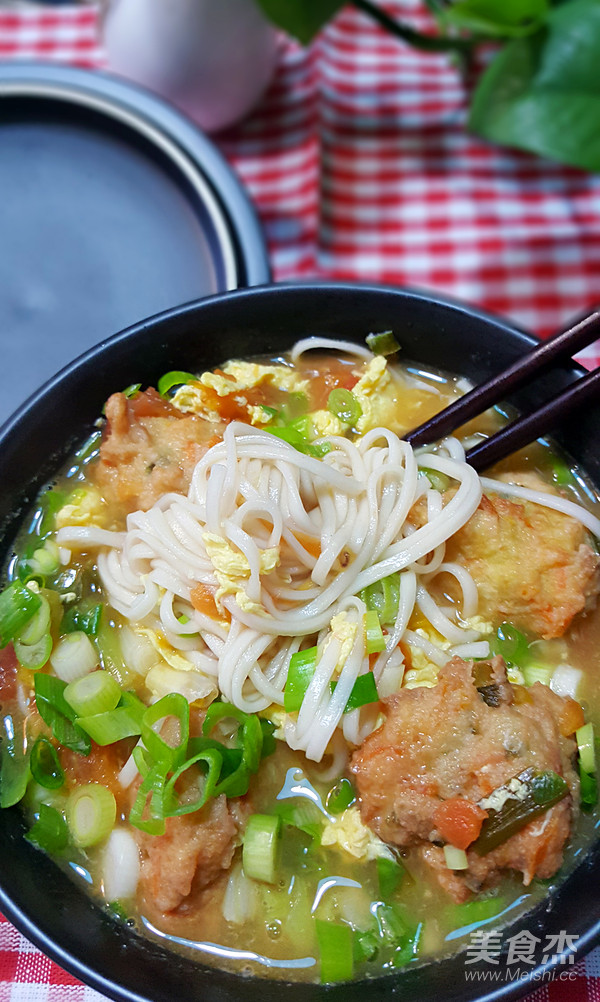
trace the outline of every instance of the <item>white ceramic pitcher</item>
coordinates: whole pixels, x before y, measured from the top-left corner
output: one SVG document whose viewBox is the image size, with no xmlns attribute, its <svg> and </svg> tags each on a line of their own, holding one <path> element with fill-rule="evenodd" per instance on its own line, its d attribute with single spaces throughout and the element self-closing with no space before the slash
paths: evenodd
<svg viewBox="0 0 600 1002">
<path fill-rule="evenodd" d="M 277 56 L 277 33 L 263 15 L 255 0 L 108 0 L 104 16 L 104 38 L 110 70 L 147 87 L 173 103 L 192 118 L 206 131 L 216 131 L 232 124 L 247 114 L 261 97 L 272 76 Z"/>
</svg>

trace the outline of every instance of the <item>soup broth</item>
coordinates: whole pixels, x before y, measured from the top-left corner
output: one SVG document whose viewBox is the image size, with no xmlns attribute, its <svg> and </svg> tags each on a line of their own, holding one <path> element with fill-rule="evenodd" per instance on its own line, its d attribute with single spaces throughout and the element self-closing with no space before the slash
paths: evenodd
<svg viewBox="0 0 600 1002">
<path fill-rule="evenodd" d="M 96 432 L 42 495 L 14 548 L 0 602 L 0 691 L 3 725 L 1 804 L 23 803 L 32 841 L 80 879 L 96 898 L 139 932 L 215 966 L 278 978 L 328 982 L 375 975 L 465 947 L 474 928 L 509 922 L 549 893 L 593 835 L 596 796 L 594 724 L 598 702 L 598 502 L 586 476 L 545 441 L 535 444 L 480 478 L 464 462 L 464 445 L 499 428 L 505 415 L 494 410 L 416 456 L 401 437 L 465 391 L 464 381 L 347 345 L 307 340 L 283 358 L 228 362 L 212 373 L 168 373 L 153 390 L 135 386 L 110 397 Z"/>
</svg>

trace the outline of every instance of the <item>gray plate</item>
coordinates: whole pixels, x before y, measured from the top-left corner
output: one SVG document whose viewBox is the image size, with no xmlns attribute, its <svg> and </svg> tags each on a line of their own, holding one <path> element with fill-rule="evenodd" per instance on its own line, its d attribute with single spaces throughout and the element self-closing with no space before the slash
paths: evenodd
<svg viewBox="0 0 600 1002">
<path fill-rule="evenodd" d="M 208 139 L 180 114 L 150 94 L 104 74 L 63 67 L 9 64 L 0 67 L 0 345 L 0 423 L 61 366 L 106 337 L 142 318 L 191 299 L 269 280 L 269 268 L 263 237 L 252 208 L 234 174 Z"/>
</svg>

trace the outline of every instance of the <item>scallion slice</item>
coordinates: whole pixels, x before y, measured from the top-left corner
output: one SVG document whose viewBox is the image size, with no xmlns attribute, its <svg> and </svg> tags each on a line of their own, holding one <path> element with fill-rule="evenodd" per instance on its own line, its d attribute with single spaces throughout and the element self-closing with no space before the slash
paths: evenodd
<svg viewBox="0 0 600 1002">
<path fill-rule="evenodd" d="M 530 686 L 539 681 L 543 684 L 549 686 L 553 672 L 552 668 L 545 665 L 532 663 L 522 666 L 522 672 L 526 686 Z"/>
<path fill-rule="evenodd" d="M 592 723 L 588 722 L 578 729 L 575 733 L 579 755 L 579 761 L 584 772 L 591 774 L 596 773 L 595 739 L 594 741 L 594 728 Z"/>
<path fill-rule="evenodd" d="M 277 815 L 252 814 L 248 820 L 243 841 L 243 867 L 245 875 L 253 879 L 274 884 L 277 876 L 278 861 L 281 827 L 281 818 Z"/>
<path fill-rule="evenodd" d="M 379 701 L 379 696 L 372 671 L 367 671 L 363 675 L 359 675 L 355 681 L 351 692 L 344 709 L 344 713 L 348 713 L 365 705 L 377 702 Z M 333 692 L 337 684 L 335 681 L 330 684 Z"/>
<path fill-rule="evenodd" d="M 141 735 L 142 728 L 139 715 L 131 710 L 128 705 L 121 705 L 110 711 L 84 716 L 76 717 L 77 725 L 99 745 L 104 746 L 109 745 L 126 738 Z"/>
<path fill-rule="evenodd" d="M 362 415 L 362 410 L 358 400 L 351 390 L 340 387 L 335 387 L 329 394 L 327 404 L 327 410 L 344 423 L 354 427 Z"/>
<path fill-rule="evenodd" d="M 34 683 L 37 709 L 45 723 L 50 727 L 58 743 L 75 751 L 80 754 L 89 755 L 91 748 L 91 743 L 87 734 L 77 725 L 75 712 L 64 698 L 65 682 L 48 674 L 37 673 L 34 678 Z"/>
<path fill-rule="evenodd" d="M 59 789 L 64 785 L 65 777 L 56 749 L 52 744 L 49 739 L 44 736 L 38 736 L 31 750 L 30 765 L 31 773 L 36 782 L 45 789 Z"/>
<path fill-rule="evenodd" d="M 19 581 L 15 581 L 0 593 L 0 646 L 4 647 L 20 635 L 23 630 L 40 608 L 42 604 L 40 596 L 26 587 Z"/>
<path fill-rule="evenodd" d="M 318 648 L 315 646 L 305 650 L 296 652 L 291 656 L 287 679 L 284 691 L 284 708 L 287 713 L 299 711 L 306 692 L 314 674 L 317 662 Z"/>
<path fill-rule="evenodd" d="M 67 802 L 66 811 L 68 826 L 75 844 L 81 848 L 86 848 L 94 845 L 106 838 L 114 826 L 116 818 L 116 804 L 114 796 L 108 788 L 97 783 L 90 783 L 75 789 L 70 795 Z"/>
<path fill-rule="evenodd" d="M 18 639 L 23 645 L 35 645 L 50 631 L 51 623 L 51 611 L 48 599 L 43 595 L 38 595 L 40 605 L 36 612 L 19 634 Z"/>
<path fill-rule="evenodd" d="M 29 755 L 24 746 L 23 736 L 15 731 L 14 721 L 11 715 L 7 714 L 2 718 L 0 731 L 1 735 L 0 799 L 0 808 L 10 807 L 18 803 L 25 794 L 30 776 Z"/>
<path fill-rule="evenodd" d="M 327 795 L 326 800 L 326 810 L 331 814 L 336 815 L 340 814 L 356 801 L 356 794 L 352 783 L 347 778 L 343 777 L 332 786 Z"/>
<path fill-rule="evenodd" d="M 186 761 L 169 779 L 165 788 L 165 816 L 179 816 L 194 812 L 202 808 L 208 800 L 214 795 L 218 779 L 221 771 L 223 760 L 218 750 L 214 748 L 207 748 Z M 176 790 L 176 786 L 181 777 L 191 769 L 201 765 L 206 766 L 206 771 L 204 775 L 200 775 L 200 770 L 197 770 L 199 781 L 192 789 L 197 789 L 198 795 L 193 799 L 188 785 L 185 786 L 185 800 L 179 799 Z"/>
<path fill-rule="evenodd" d="M 83 632 L 89 637 L 96 637 L 100 628 L 103 609 L 103 605 L 99 603 L 85 608 L 74 606 L 67 610 L 64 616 L 61 624 L 61 628 L 64 633 Z"/>
<path fill-rule="evenodd" d="M 379 892 L 382 898 L 386 900 L 392 897 L 402 882 L 406 871 L 400 862 L 387 856 L 379 856 L 376 861 L 376 865 L 379 887 Z"/>
<path fill-rule="evenodd" d="M 381 624 L 386 625 L 394 623 L 398 615 L 399 599 L 399 586 L 400 576 L 397 572 L 374 583 L 361 591 L 360 596 L 369 611 L 374 610 L 378 613 Z"/>
<path fill-rule="evenodd" d="M 394 354 L 401 349 L 391 330 L 377 333 L 370 333 L 366 338 L 366 343 L 371 352 L 376 355 L 389 355 Z"/>
<path fill-rule="evenodd" d="M 50 662 L 57 677 L 67 684 L 90 673 L 97 667 L 99 659 L 96 649 L 87 635 L 80 630 L 67 634 L 60 639 L 54 648 L 50 657 Z"/>
<path fill-rule="evenodd" d="M 188 384 L 186 383 L 197 381 L 197 377 L 190 373 L 184 371 L 174 370 L 163 375 L 158 381 L 157 388 L 160 395 L 166 397 L 170 390 L 178 386 Z"/>
<path fill-rule="evenodd" d="M 42 636 L 37 642 L 31 644 L 25 643 L 18 639 L 14 641 L 14 646 L 15 654 L 20 664 L 31 671 L 37 671 L 44 667 L 48 661 L 52 652 L 52 636 L 48 633 Z"/>
<path fill-rule="evenodd" d="M 581 762 L 579 767 L 580 789 L 580 798 L 582 806 L 589 809 L 597 804 L 598 796 L 598 787 L 596 775 L 587 772 L 581 768 Z"/>
<path fill-rule="evenodd" d="M 68 684 L 64 692 L 64 697 L 79 717 L 101 714 L 112 711 L 117 707 L 122 694 L 119 685 L 109 672 L 102 670 L 98 670 Z"/>
<path fill-rule="evenodd" d="M 169 770 L 175 770 L 184 762 L 189 735 L 189 704 L 186 698 L 179 693 L 170 693 L 153 704 L 146 710 L 142 718 L 141 731 L 143 743 L 145 747 L 156 762 L 163 762 L 167 765 Z M 156 732 L 155 727 L 159 722 L 168 717 L 172 717 L 177 721 L 178 737 L 176 743 L 171 744 L 166 741 Z"/>
<path fill-rule="evenodd" d="M 347 924 L 315 919 L 315 926 L 320 954 L 321 983 L 329 983 L 350 980 L 353 975 L 353 929 Z"/>
<path fill-rule="evenodd" d="M 54 807 L 41 803 L 38 810 L 38 817 L 25 837 L 39 848 L 48 853 L 57 853 L 67 846 L 69 839 L 68 827 L 65 819 L 61 812 Z"/>
<path fill-rule="evenodd" d="M 443 850 L 445 859 L 446 867 L 452 870 L 461 870 L 468 869 L 468 860 L 465 850 L 457 848 L 451 845 L 445 845 Z"/>
<path fill-rule="evenodd" d="M 373 610 L 368 610 L 364 615 L 364 629 L 366 650 L 368 654 L 379 653 L 385 649 L 385 641 L 377 611 Z"/>
</svg>

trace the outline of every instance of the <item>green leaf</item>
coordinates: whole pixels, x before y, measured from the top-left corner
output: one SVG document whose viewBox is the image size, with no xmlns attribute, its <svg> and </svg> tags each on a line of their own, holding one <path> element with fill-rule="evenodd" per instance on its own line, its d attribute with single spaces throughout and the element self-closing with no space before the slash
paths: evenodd
<svg viewBox="0 0 600 1002">
<path fill-rule="evenodd" d="M 265 14 L 274 24 L 295 37 L 303 44 L 308 44 L 328 20 L 333 17 L 344 4 L 345 0 L 258 0 Z"/>
<path fill-rule="evenodd" d="M 529 34 L 539 29 L 549 11 L 548 0 L 459 0 L 446 9 L 440 20 L 446 25 L 491 37 L 518 37 Z"/>
<path fill-rule="evenodd" d="M 509 42 L 496 58 L 483 76 L 474 95 L 469 122 L 470 129 L 490 141 L 520 148 L 591 171 L 600 170 L 600 5 L 597 0 L 572 0 L 553 9 L 547 18 L 544 28 L 532 35 Z"/>
</svg>

